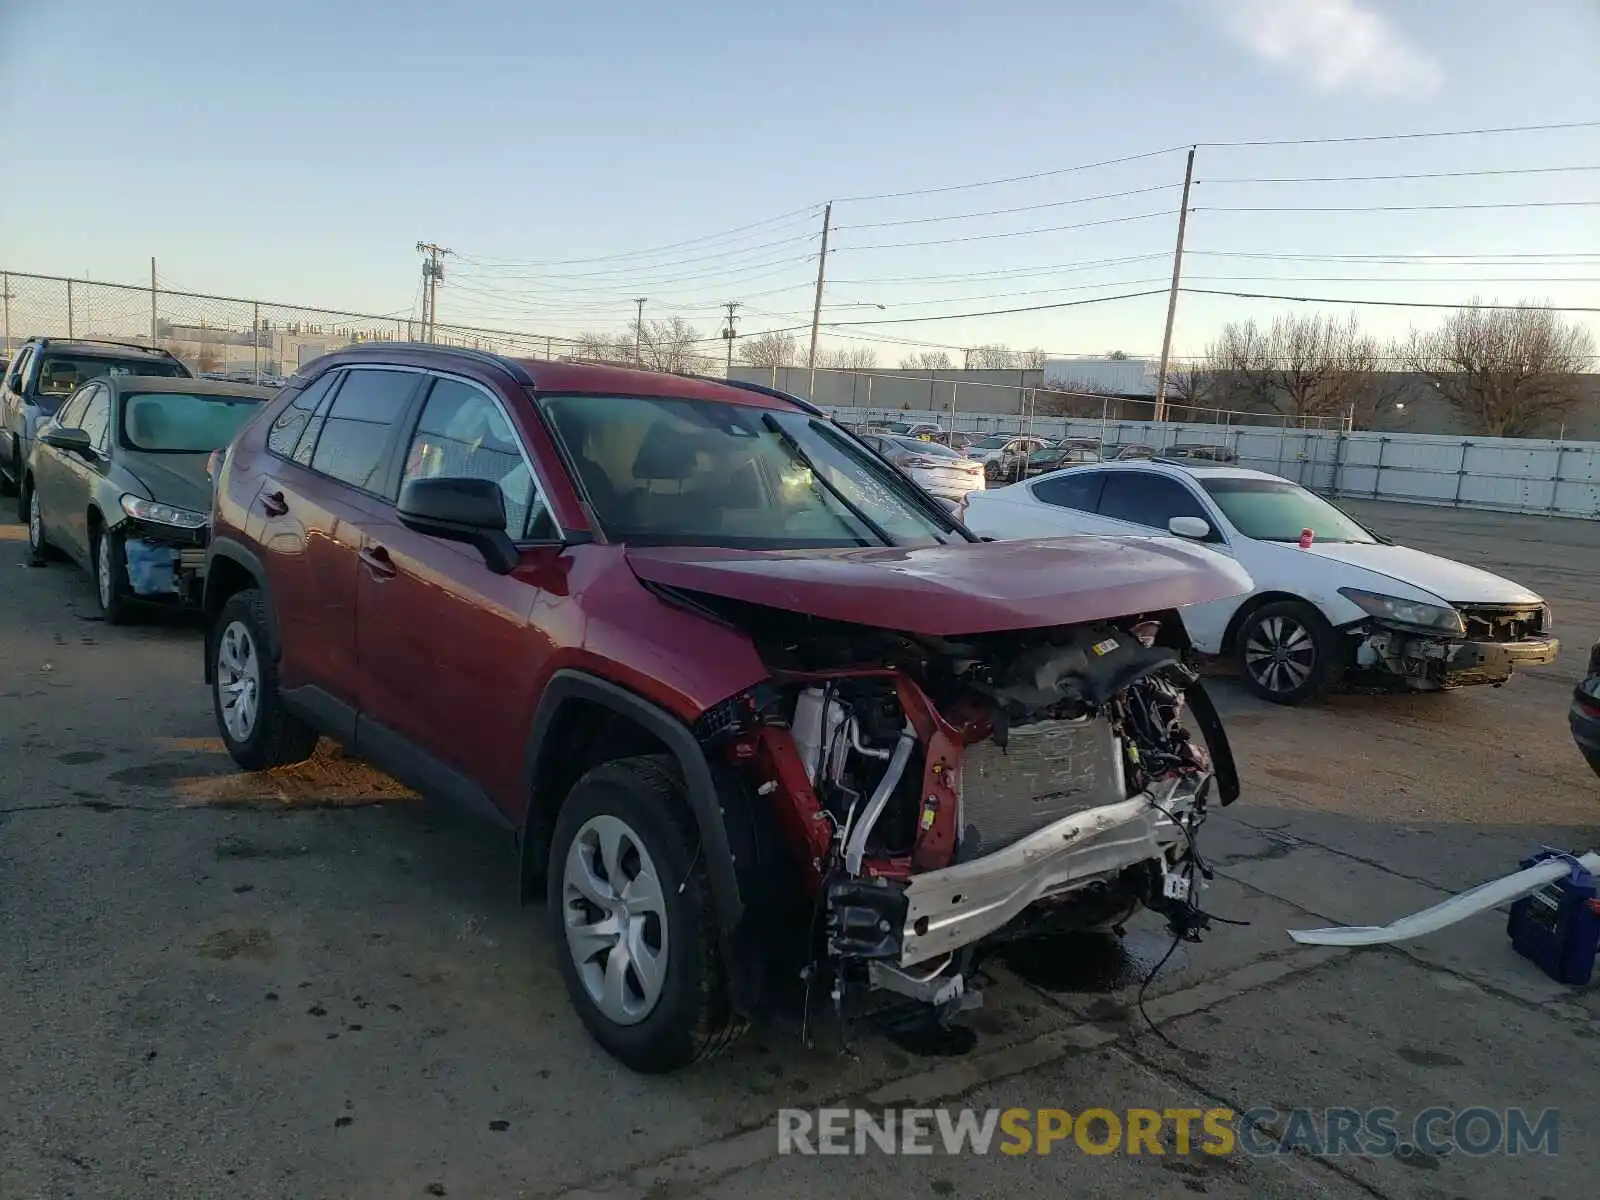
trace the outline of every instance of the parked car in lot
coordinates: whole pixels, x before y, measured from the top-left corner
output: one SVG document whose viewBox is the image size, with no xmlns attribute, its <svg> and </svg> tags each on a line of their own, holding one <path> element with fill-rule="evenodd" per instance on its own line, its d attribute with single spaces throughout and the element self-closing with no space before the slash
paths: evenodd
<svg viewBox="0 0 1600 1200">
<path fill-rule="evenodd" d="M 863 440 L 916 482 L 922 488 L 938 498 L 957 503 L 970 492 L 985 487 L 985 465 L 936 442 L 923 441 L 907 436 L 886 436 L 868 435 Z"/>
<path fill-rule="evenodd" d="M 0 488 L 18 492 L 18 518 L 25 521 L 28 513 L 18 490 L 39 424 L 55 414 L 65 399 L 87 380 L 110 376 L 135 375 L 188 378 L 192 372 L 169 351 L 135 344 L 95 340 L 34 337 L 22 343 L 0 383 Z"/>
<path fill-rule="evenodd" d="M 889 433 L 899 436 L 923 439 L 932 439 L 943 435 L 946 431 L 936 423 L 928 422 L 919 422 L 899 421 L 889 423 L 886 428 Z"/>
<path fill-rule="evenodd" d="M 1014 480 L 1020 470 L 1020 465 L 1030 454 L 1050 444 L 1045 438 L 999 432 L 973 444 L 967 451 L 969 457 L 983 464 L 986 479 L 992 483 Z"/>
<path fill-rule="evenodd" d="M 1031 477 L 1057 470 L 1067 466 L 1099 462 L 1102 458 L 1097 450 L 1069 442 L 1063 442 L 1036 450 L 1028 456 L 1018 473 L 1021 477 Z"/>
<path fill-rule="evenodd" d="M 1596 774 L 1600 776 L 1600 642 L 1591 647 L 1585 679 L 1581 681 L 1575 690 L 1569 716 L 1569 722 L 1577 747 Z"/>
<path fill-rule="evenodd" d="M 1039 544 L 984 542 L 811 404 L 759 386 L 587 364 L 522 362 L 466 349 L 378 344 L 341 351 L 310 364 L 232 443 L 219 464 L 205 587 L 205 670 L 223 743 L 245 770 L 294 763 L 325 733 L 432 797 L 456 801 L 516 833 L 524 896 L 544 894 L 566 989 L 589 1031 L 610 1053 L 639 1070 L 667 1070 L 724 1047 L 777 980 L 809 967 L 817 994 L 847 1002 L 876 988 L 950 1019 L 971 1005 L 977 949 L 1022 931 L 1115 924 L 1144 903 L 1193 932 L 1194 839 L 1208 794 L 1227 803 L 1238 791 L 1222 725 L 1183 659 L 1177 606 L 1235 595 L 1248 584 L 1239 567 L 1188 543 L 1077 538 Z M 1192 739 L 1180 719 L 1188 706 L 1202 734 Z"/>
<path fill-rule="evenodd" d="M 109 623 L 121 623 L 139 600 L 198 601 L 211 503 L 208 457 L 229 440 L 273 392 L 252 386 L 173 377 L 108 375 L 81 385 L 42 428 L 22 477 L 20 496 L 26 519 L 31 561 L 41 566 L 54 548 L 90 570 L 102 614 Z"/>
<path fill-rule="evenodd" d="M 1072 533 L 1183 537 L 1236 561 L 1255 582 L 1250 594 L 1185 607 L 1182 618 L 1194 647 L 1208 654 L 1233 656 L 1250 688 L 1266 699 L 1289 705 L 1309 700 L 1337 682 L 1427 690 L 1506 681 L 1515 667 L 1551 663 L 1558 652 L 1548 608 L 1535 592 L 1483 570 L 1392 543 L 1298 484 L 1261 472 L 1176 459 L 1067 468 L 1026 483 L 970 497 L 963 516 L 973 531 L 997 537 L 1033 538 Z"/>
<path fill-rule="evenodd" d="M 1237 455 L 1232 449 L 1222 446 L 1210 444 L 1174 444 L 1160 456 L 1164 458 L 1185 459 L 1223 463 L 1232 463 L 1237 461 Z"/>
</svg>

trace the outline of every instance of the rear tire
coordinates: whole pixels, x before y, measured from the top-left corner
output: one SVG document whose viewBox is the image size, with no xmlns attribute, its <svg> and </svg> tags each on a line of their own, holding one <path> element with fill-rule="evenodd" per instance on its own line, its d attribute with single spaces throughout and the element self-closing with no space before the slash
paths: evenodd
<svg viewBox="0 0 1600 1200">
<path fill-rule="evenodd" d="M 4 467 L 0 467 L 0 495 L 9 495 L 18 494 L 22 485 L 22 473 L 13 448 L 11 458 Z M 26 521 L 26 512 L 19 499 L 19 515 Z"/>
<path fill-rule="evenodd" d="M 278 656 L 262 592 L 250 588 L 228 597 L 207 636 L 207 647 L 214 658 L 213 707 L 220 735 L 231 757 L 242 770 L 254 772 L 300 763 L 311 756 L 319 739 L 318 732 L 285 709 L 278 686 Z"/>
<path fill-rule="evenodd" d="M 600 764 L 577 780 L 559 811 L 552 838 L 548 874 L 549 918 L 560 968 L 572 1002 L 589 1033 L 612 1056 L 640 1073 L 665 1073 L 721 1052 L 743 1031 L 744 1023 L 732 1012 L 708 876 L 678 764 L 668 756 L 640 756 Z"/>
<path fill-rule="evenodd" d="M 1261 606 L 1243 620 L 1235 637 L 1235 656 L 1242 678 L 1257 696 L 1280 705 L 1299 705 L 1322 696 L 1337 674 L 1338 639 L 1326 619 L 1312 605 L 1299 601 L 1276 601 Z"/>
<path fill-rule="evenodd" d="M 1587 762 L 1596 775 L 1600 777 L 1600 751 L 1588 749 L 1583 749 L 1582 753 Z"/>
</svg>

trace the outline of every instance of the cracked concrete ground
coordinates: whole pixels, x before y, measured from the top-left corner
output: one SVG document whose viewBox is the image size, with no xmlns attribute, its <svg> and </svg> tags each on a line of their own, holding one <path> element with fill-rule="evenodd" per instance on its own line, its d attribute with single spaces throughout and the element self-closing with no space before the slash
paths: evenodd
<svg viewBox="0 0 1600 1200">
<path fill-rule="evenodd" d="M 333 753 L 268 777 L 237 774 L 215 740 L 195 627 L 161 618 L 114 630 L 96 622 L 88 581 L 73 568 L 25 569 L 21 528 L 0 525 L 0 978 L 0 1196 L 22 1198 L 703 1196 L 1029 1196 L 1501 1198 L 1514 1192 L 1536 1200 L 1584 1190 L 1600 1161 L 1596 993 L 1557 986 L 1511 952 L 1498 918 L 1486 917 L 1400 949 L 1356 952 L 1294 947 L 1285 928 L 1386 920 L 1510 869 L 1535 845 L 1596 846 L 1600 785 L 1573 752 L 1564 724 L 1567 693 L 1600 626 L 1600 524 L 1357 504 L 1363 515 L 1402 540 L 1502 571 L 1543 591 L 1555 607 L 1563 657 L 1498 689 L 1415 697 L 1339 696 L 1314 709 L 1275 710 L 1222 681 L 1215 688 L 1242 763 L 1246 796 L 1205 830 L 1219 878 L 1207 906 L 1238 921 L 1177 954 L 1147 990 L 1147 1008 L 1173 1045 L 1149 1033 L 1132 1005 L 1138 976 L 1166 947 L 1147 924 L 1130 934 L 1130 958 L 1085 945 L 997 961 L 970 1053 L 938 1058 L 864 1028 L 842 1056 L 830 1029 L 806 1050 L 792 1021 L 753 1031 L 727 1060 L 664 1080 L 629 1075 L 588 1044 L 564 997 L 540 911 L 516 906 L 507 845 L 431 810 L 393 782 Z M 1230 1108 L 1560 1108 L 1557 1156 L 1274 1157 L 1084 1153 L 1065 1144 L 1048 1155 L 778 1157 L 775 1110 L 836 1102 L 875 1107 Z"/>
</svg>

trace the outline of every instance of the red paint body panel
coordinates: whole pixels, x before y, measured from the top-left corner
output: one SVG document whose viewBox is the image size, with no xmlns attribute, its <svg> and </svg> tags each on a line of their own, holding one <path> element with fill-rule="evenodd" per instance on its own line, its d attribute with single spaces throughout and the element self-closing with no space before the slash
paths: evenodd
<svg viewBox="0 0 1600 1200">
<path fill-rule="evenodd" d="M 933 636 L 947 636 L 1078 623 L 1220 599 L 1249 591 L 1252 585 L 1243 570 L 1223 556 L 1175 542 L 1078 537 L 907 548 L 886 547 L 793 551 L 746 551 L 710 548 L 629 548 L 628 560 L 639 577 L 661 584 L 836 620 Z"/>
</svg>

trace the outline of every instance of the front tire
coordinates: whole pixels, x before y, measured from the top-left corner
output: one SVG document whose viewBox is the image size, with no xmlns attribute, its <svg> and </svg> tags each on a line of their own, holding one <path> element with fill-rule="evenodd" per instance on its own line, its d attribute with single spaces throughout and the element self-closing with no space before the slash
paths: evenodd
<svg viewBox="0 0 1600 1200">
<path fill-rule="evenodd" d="M 665 1073 L 721 1052 L 745 1027 L 731 1009 L 707 873 L 677 762 L 667 756 L 641 756 L 600 764 L 580 778 L 564 801 L 554 827 L 548 871 L 549 915 L 561 971 L 574 1006 L 588 1031 L 606 1051 L 636 1072 Z"/>
<path fill-rule="evenodd" d="M 279 693 L 277 654 L 262 592 L 248 588 L 229 597 L 218 615 L 206 642 L 214 656 L 213 707 L 220 735 L 231 757 L 243 771 L 261 771 L 302 762 L 311 756 L 319 740 L 317 732 L 285 709 Z"/>
<path fill-rule="evenodd" d="M 29 554 L 29 565 L 39 567 L 46 565 L 49 558 L 50 548 L 43 522 L 41 502 L 30 478 L 21 483 L 21 503 L 26 514 Z"/>
<path fill-rule="evenodd" d="M 133 603 L 127 577 L 127 571 L 123 538 L 119 532 L 101 529 L 96 531 L 91 540 L 91 560 L 97 600 L 104 620 L 111 625 L 125 624 L 129 620 Z"/>
<path fill-rule="evenodd" d="M 1281 705 L 1301 705 L 1324 694 L 1336 674 L 1337 640 L 1331 626 L 1314 607 L 1299 601 L 1281 601 L 1264 604 L 1244 619 L 1236 635 L 1236 658 L 1241 675 L 1251 690 L 1259 697 Z"/>
</svg>

